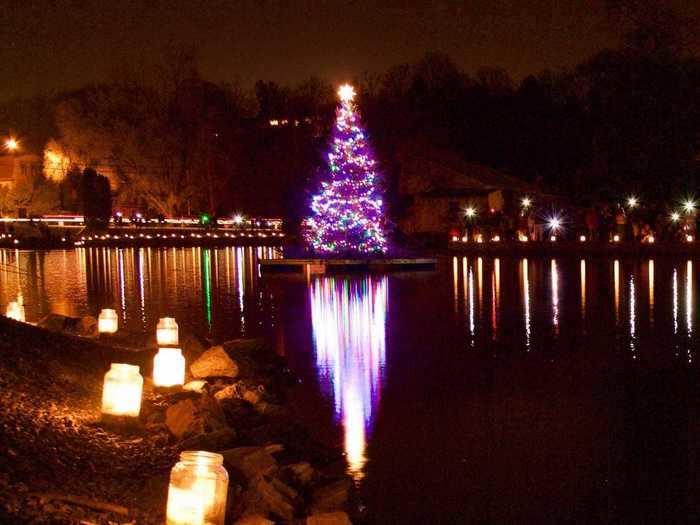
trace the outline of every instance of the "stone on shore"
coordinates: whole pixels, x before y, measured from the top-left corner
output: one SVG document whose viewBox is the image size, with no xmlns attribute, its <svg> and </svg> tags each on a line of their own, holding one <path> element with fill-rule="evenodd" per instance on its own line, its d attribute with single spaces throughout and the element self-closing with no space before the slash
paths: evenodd
<svg viewBox="0 0 700 525">
<path fill-rule="evenodd" d="M 298 486 L 307 487 L 318 481 L 320 477 L 320 473 L 307 462 L 302 462 L 286 465 L 283 468 L 283 477 L 289 480 Z"/>
<path fill-rule="evenodd" d="M 271 445 L 266 447 L 240 447 L 227 450 L 221 452 L 224 457 L 225 466 L 242 474 L 246 479 L 250 480 L 258 476 L 269 474 L 276 472 L 278 468 L 278 462 L 271 454 L 282 449 L 281 445 Z"/>
<path fill-rule="evenodd" d="M 318 514 L 341 511 L 346 509 L 349 497 L 349 492 L 352 486 L 352 481 L 348 478 L 344 478 L 323 486 L 315 490 L 312 497 L 312 514 Z"/>
<path fill-rule="evenodd" d="M 222 377 L 237 378 L 239 371 L 238 366 L 235 361 L 230 358 L 222 346 L 214 346 L 205 352 L 190 365 L 190 371 L 194 377 L 200 379 L 212 377 Z"/>
<path fill-rule="evenodd" d="M 189 399 L 185 399 L 176 403 L 168 408 L 166 412 L 166 424 L 171 433 L 179 439 L 185 438 L 214 431 L 219 430 L 225 427 L 224 416 L 219 406 L 214 400 L 204 394 L 197 400 Z"/>
<path fill-rule="evenodd" d="M 208 387 L 207 381 L 203 380 L 195 380 L 187 383 L 182 387 L 183 391 L 195 392 L 201 394 L 206 392 Z"/>
<path fill-rule="evenodd" d="M 199 434 L 183 441 L 179 445 L 182 450 L 201 450 L 213 452 L 229 449 L 235 445 L 237 436 L 235 431 L 231 428 L 227 427 L 216 431 L 203 434 Z"/>
<path fill-rule="evenodd" d="M 279 480 L 269 476 L 262 475 L 258 475 L 250 481 L 248 488 L 244 495 L 244 500 L 245 508 L 244 515 L 272 515 L 287 521 L 294 519 L 295 509 L 301 505 L 301 499 L 299 495 L 296 491 Z"/>
<path fill-rule="evenodd" d="M 78 318 L 69 317 L 59 314 L 51 313 L 46 316 L 37 322 L 37 326 L 53 332 L 57 332 L 89 338 L 95 338 L 99 335 L 97 318 L 89 316 Z"/>
<path fill-rule="evenodd" d="M 352 525 L 348 515 L 346 512 L 334 512 L 330 513 L 324 513 L 308 516 L 305 522 L 306 525 Z"/>
<path fill-rule="evenodd" d="M 253 515 L 245 516 L 235 522 L 234 525 L 274 525 L 274 522 L 267 519 L 263 516 L 255 514 L 257 515 Z"/>
</svg>

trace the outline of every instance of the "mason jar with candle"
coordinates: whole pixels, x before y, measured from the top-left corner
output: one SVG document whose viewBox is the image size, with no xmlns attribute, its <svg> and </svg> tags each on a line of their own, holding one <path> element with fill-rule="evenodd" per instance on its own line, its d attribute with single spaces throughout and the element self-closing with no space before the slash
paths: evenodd
<svg viewBox="0 0 700 525">
<path fill-rule="evenodd" d="M 161 348 L 154 358 L 153 379 L 155 387 L 172 387 L 184 384 L 185 372 L 185 359 L 180 348 Z"/>
<path fill-rule="evenodd" d="M 19 301 L 15 302 L 9 302 L 6 312 L 6 317 L 21 322 L 25 322 L 25 313 L 24 306 Z"/>
<path fill-rule="evenodd" d="M 181 453 L 180 460 L 171 470 L 167 504 L 167 525 L 224 525 L 228 485 L 228 475 L 226 470 L 223 466 L 223 455 L 202 451 L 186 451 Z"/>
<path fill-rule="evenodd" d="M 115 310 L 111 309 L 103 309 L 100 313 L 98 319 L 98 332 L 106 334 L 113 334 L 117 332 L 118 328 L 118 318 Z"/>
<path fill-rule="evenodd" d="M 105 375 L 102 400 L 102 416 L 137 418 L 140 412 L 143 384 L 143 378 L 139 372 L 139 366 L 119 363 L 112 363 L 110 369 Z"/>
<path fill-rule="evenodd" d="M 160 319 L 157 325 L 156 336 L 157 334 L 157 344 L 160 346 L 177 346 L 179 342 L 178 331 L 178 325 L 174 318 L 166 317 Z"/>
</svg>

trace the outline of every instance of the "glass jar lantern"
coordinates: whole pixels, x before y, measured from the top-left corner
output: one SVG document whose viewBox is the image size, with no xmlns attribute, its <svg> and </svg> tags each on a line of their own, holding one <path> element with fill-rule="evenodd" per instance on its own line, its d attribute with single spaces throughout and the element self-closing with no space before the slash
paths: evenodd
<svg viewBox="0 0 700 525">
<path fill-rule="evenodd" d="M 10 302 L 7 307 L 6 313 L 6 317 L 21 322 L 25 322 L 25 312 L 24 307 L 21 302 L 17 301 L 18 302 Z"/>
<path fill-rule="evenodd" d="M 174 318 L 166 317 L 160 319 L 157 325 L 156 336 L 157 334 L 157 342 L 158 346 L 177 346 L 179 342 L 178 333 L 178 325 Z"/>
<path fill-rule="evenodd" d="M 103 387 L 102 406 L 102 415 L 112 416 L 138 417 L 140 411 L 143 383 L 143 379 L 139 372 L 139 366 L 117 363 L 112 363 L 110 370 L 106 373 Z"/>
<path fill-rule="evenodd" d="M 180 460 L 171 470 L 167 504 L 167 525 L 224 525 L 228 485 L 228 475 L 226 470 L 223 466 L 223 455 L 202 451 L 186 451 L 181 453 Z"/>
<path fill-rule="evenodd" d="M 160 387 L 170 387 L 184 384 L 185 372 L 185 359 L 180 348 L 160 348 L 158 353 L 154 358 L 153 379 L 154 385 Z"/>
<path fill-rule="evenodd" d="M 103 309 L 100 313 L 98 319 L 98 333 L 112 334 L 116 333 L 118 329 L 118 318 L 115 310 L 111 309 Z"/>
</svg>

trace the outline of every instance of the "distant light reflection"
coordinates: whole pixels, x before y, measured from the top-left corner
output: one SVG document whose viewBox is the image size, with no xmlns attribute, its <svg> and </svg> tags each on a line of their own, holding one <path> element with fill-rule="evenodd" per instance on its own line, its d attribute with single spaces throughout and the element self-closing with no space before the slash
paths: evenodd
<svg viewBox="0 0 700 525">
<path fill-rule="evenodd" d="M 555 259 L 551 259 L 551 282 L 552 304 L 553 315 L 552 320 L 556 336 L 559 334 L 559 280 L 557 264 Z"/>
<path fill-rule="evenodd" d="M 331 277 L 321 277 L 312 280 L 309 288 L 312 317 L 312 325 L 319 378 L 323 387 L 332 393 L 336 417 L 342 424 L 344 431 L 344 444 L 349 473 L 357 482 L 363 478 L 366 461 L 366 444 L 380 396 L 385 363 L 385 333 L 387 302 L 387 278 L 366 277 L 360 280 L 338 279 Z"/>
<path fill-rule="evenodd" d="M 630 274 L 630 284 L 629 282 L 630 296 L 629 302 L 630 308 L 629 317 L 630 349 L 633 359 L 637 359 L 636 350 L 636 298 L 635 289 L 634 276 Z"/>
<path fill-rule="evenodd" d="M 619 322 L 620 316 L 620 267 L 619 260 L 615 259 L 613 267 L 614 271 L 614 294 L 615 316 L 616 324 L 620 323 Z"/>
<path fill-rule="evenodd" d="M 687 334 L 689 341 L 692 337 L 693 325 L 693 279 L 692 275 L 693 269 L 693 264 L 691 260 L 688 260 L 686 267 L 686 289 L 685 293 L 686 305 L 686 326 Z M 689 344 L 687 351 L 688 363 L 692 363 L 692 357 L 691 344 Z"/>
<path fill-rule="evenodd" d="M 586 314 L 586 263 L 585 259 L 581 259 L 580 264 L 580 283 L 581 305 L 581 316 L 582 320 L 585 320 Z"/>
<path fill-rule="evenodd" d="M 530 304 L 530 287 L 529 276 L 528 259 L 524 258 L 522 262 L 523 286 L 524 319 L 525 326 L 526 348 L 528 352 L 531 347 L 531 327 Z"/>
<path fill-rule="evenodd" d="M 648 275 L 649 307 L 649 311 L 650 325 L 653 326 L 654 322 L 654 274 L 655 268 L 653 259 L 650 259 L 648 263 Z"/>
</svg>

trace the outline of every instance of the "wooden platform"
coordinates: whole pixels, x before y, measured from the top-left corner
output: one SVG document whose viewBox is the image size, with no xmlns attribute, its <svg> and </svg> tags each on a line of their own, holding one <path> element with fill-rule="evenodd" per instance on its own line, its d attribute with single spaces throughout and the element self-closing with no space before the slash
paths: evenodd
<svg viewBox="0 0 700 525">
<path fill-rule="evenodd" d="M 261 272 L 268 273 L 307 273 L 314 274 L 360 272 L 383 272 L 416 271 L 434 270 L 437 263 L 436 258 L 379 258 L 357 259 L 332 259 L 310 258 L 290 258 L 286 259 L 260 259 Z"/>
</svg>

